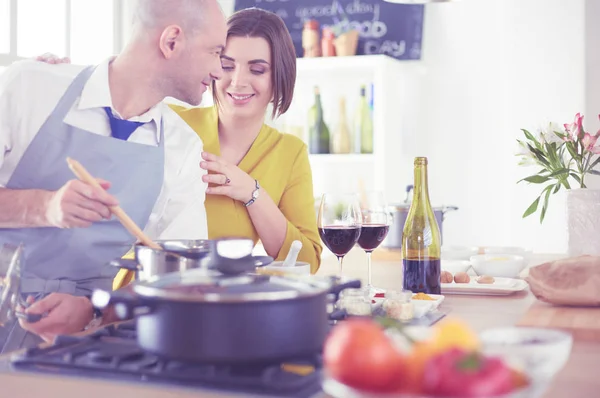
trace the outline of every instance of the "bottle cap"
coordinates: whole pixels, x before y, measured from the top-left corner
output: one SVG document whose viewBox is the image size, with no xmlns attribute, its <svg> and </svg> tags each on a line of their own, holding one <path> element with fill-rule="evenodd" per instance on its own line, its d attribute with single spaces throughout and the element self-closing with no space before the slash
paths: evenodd
<svg viewBox="0 0 600 398">
<path fill-rule="evenodd" d="M 427 157 L 416 157 L 414 161 L 414 165 L 427 165 L 428 163 Z"/>
</svg>

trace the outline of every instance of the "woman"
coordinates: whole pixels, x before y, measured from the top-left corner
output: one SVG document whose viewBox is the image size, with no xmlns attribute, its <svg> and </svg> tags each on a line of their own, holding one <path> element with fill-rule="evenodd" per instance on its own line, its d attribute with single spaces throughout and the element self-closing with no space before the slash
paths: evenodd
<svg viewBox="0 0 600 398">
<path fill-rule="evenodd" d="M 202 168 L 209 171 L 203 180 L 209 183 L 205 205 L 207 213 L 210 239 L 231 236 L 250 237 L 256 242 L 260 240 L 268 254 L 278 260 L 284 260 L 294 239 L 303 243 L 298 260 L 310 262 L 312 272 L 318 271 L 322 247 L 317 230 L 313 191 L 312 177 L 306 144 L 294 136 L 281 133 L 266 125 L 264 121 L 269 104 L 273 104 L 273 117 L 279 116 L 287 111 L 292 101 L 296 75 L 296 57 L 293 42 L 283 21 L 273 13 L 255 8 L 235 12 L 228 20 L 228 33 L 226 47 L 221 56 L 224 77 L 212 83 L 212 91 L 215 107 L 187 109 L 173 105 L 176 111 L 198 134 L 204 143 Z M 252 198 L 256 191 L 259 197 Z"/>
</svg>

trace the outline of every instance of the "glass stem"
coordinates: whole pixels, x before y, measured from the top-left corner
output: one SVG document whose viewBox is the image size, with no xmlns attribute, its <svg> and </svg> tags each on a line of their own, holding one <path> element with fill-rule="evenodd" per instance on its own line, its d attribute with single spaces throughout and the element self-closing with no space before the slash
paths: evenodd
<svg viewBox="0 0 600 398">
<path fill-rule="evenodd" d="M 343 257 L 345 256 L 337 256 L 339 265 L 340 277 L 340 279 L 343 275 Z"/>
<path fill-rule="evenodd" d="M 371 251 L 366 251 L 367 257 L 368 278 L 368 287 L 371 288 L 372 286 L 372 282 L 371 263 Z"/>
</svg>

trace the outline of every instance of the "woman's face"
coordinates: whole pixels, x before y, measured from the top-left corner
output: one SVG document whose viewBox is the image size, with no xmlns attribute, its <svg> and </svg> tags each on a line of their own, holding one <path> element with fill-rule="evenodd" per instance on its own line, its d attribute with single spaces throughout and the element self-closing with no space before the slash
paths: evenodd
<svg viewBox="0 0 600 398">
<path fill-rule="evenodd" d="M 265 39 L 256 37 L 229 37 L 225 49 L 221 56 L 223 75 L 221 79 L 215 82 L 216 94 L 220 105 L 226 114 L 238 117 L 251 117 L 264 116 L 268 105 L 272 100 L 273 95 L 270 46 Z"/>
</svg>

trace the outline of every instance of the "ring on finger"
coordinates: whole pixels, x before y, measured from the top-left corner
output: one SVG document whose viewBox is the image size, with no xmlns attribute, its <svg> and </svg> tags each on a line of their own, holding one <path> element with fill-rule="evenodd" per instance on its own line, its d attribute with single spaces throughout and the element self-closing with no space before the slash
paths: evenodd
<svg viewBox="0 0 600 398">
<path fill-rule="evenodd" d="M 231 181 L 226 175 L 225 178 L 225 185 L 228 185 Z"/>
</svg>

